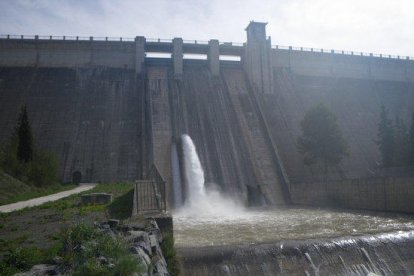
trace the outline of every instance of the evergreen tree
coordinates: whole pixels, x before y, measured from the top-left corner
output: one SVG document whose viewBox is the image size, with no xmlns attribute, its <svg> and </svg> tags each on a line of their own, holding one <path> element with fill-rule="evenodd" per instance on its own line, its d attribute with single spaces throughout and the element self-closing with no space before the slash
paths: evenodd
<svg viewBox="0 0 414 276">
<path fill-rule="evenodd" d="M 387 109 L 383 106 L 381 106 L 380 121 L 378 125 L 378 138 L 377 143 L 381 152 L 382 160 L 382 167 L 389 167 L 393 166 L 394 144 L 394 133 L 393 129 L 392 122 L 388 117 L 388 113 Z"/>
<path fill-rule="evenodd" d="M 21 110 L 19 117 L 16 131 L 17 135 L 18 142 L 17 147 L 17 157 L 19 161 L 26 163 L 32 161 L 33 157 L 33 138 L 29 121 L 26 106 L 24 105 Z"/>
<path fill-rule="evenodd" d="M 35 185 L 39 187 L 52 185 L 58 183 L 58 161 L 55 155 L 39 149 L 35 150 L 33 137 L 31 131 L 26 106 L 23 106 L 20 113 L 15 131 L 9 142 L 0 147 L 0 168 L 4 170 L 4 172 L 13 176 L 26 183 Z"/>
<path fill-rule="evenodd" d="M 301 122 L 302 135 L 297 139 L 298 151 L 304 155 L 304 161 L 305 165 L 311 165 L 317 163 L 323 164 L 325 176 L 327 173 L 328 167 L 334 165 L 338 165 L 344 157 L 348 155 L 348 145 L 343 137 L 337 122 L 336 116 L 325 106 L 321 103 L 307 111 L 304 118 Z"/>
<path fill-rule="evenodd" d="M 394 129 L 394 145 L 393 166 L 408 166 L 410 162 L 410 155 L 411 149 L 409 132 L 403 120 L 398 116 L 397 116 L 395 120 Z"/>
</svg>

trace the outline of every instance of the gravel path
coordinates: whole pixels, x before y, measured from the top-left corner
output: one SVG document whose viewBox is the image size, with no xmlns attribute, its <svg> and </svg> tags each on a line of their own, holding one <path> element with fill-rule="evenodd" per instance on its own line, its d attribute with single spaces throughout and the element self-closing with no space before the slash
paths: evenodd
<svg viewBox="0 0 414 276">
<path fill-rule="evenodd" d="M 55 201 L 68 196 L 86 191 L 91 189 L 95 187 L 97 184 L 91 183 L 84 183 L 86 184 L 82 184 L 78 187 L 71 190 L 65 191 L 50 195 L 36 198 L 28 200 L 1 206 L 0 207 L 0 212 L 6 213 L 22 209 L 28 207 L 30 207 L 40 205 L 50 201 Z"/>
</svg>

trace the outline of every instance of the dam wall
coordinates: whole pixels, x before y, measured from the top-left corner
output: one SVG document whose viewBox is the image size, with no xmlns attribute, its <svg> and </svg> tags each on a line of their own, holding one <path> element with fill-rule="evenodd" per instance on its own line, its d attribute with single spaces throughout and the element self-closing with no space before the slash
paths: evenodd
<svg viewBox="0 0 414 276">
<path fill-rule="evenodd" d="M 128 39 L 61 37 L 0 37 L 0 142 L 6 141 L 11 135 L 21 106 L 27 104 L 33 130 L 39 147 L 51 150 L 59 156 L 62 180 L 69 182 L 76 171 L 82 172 L 82 181 L 116 181 L 146 178 L 149 169 L 154 163 L 164 178 L 171 196 L 172 179 L 171 148 L 173 143 L 179 145 L 180 136 L 185 133 L 191 136 L 196 146 L 210 186 L 218 185 L 225 193 L 234 194 L 248 202 L 278 204 L 289 200 L 289 182 L 296 183 L 301 179 L 320 174 L 318 166 L 310 168 L 303 165 L 303 160 L 296 147 L 296 141 L 301 132 L 300 123 L 308 109 L 322 102 L 337 116 L 340 128 L 349 145 L 350 155 L 329 172 L 344 180 L 359 178 L 377 177 L 374 172 L 380 164 L 380 153 L 375 142 L 381 105 L 389 109 L 391 120 L 398 116 L 408 124 L 414 109 L 414 61 L 410 58 L 344 52 L 274 47 L 266 35 L 264 23 L 251 22 L 247 28 L 248 38 L 245 44 L 224 43 L 216 40 L 204 41 L 190 41 L 177 38 L 167 40 L 139 37 Z M 240 61 L 223 61 L 223 56 L 240 58 Z M 205 59 L 190 60 L 185 56 L 194 55 Z M 165 58 L 152 58 L 152 54 L 162 54 Z"/>
<path fill-rule="evenodd" d="M 142 165 L 141 151 L 142 147 L 141 121 L 142 117 L 140 106 L 143 83 L 135 79 L 135 70 L 101 67 L 71 68 L 0 67 L 0 141 L 5 142 L 10 138 L 14 130 L 21 107 L 26 104 L 32 129 L 37 147 L 51 151 L 56 154 L 60 162 L 60 177 L 63 182 L 72 181 L 72 176 L 76 171 L 81 173 L 83 182 L 105 182 L 131 180 L 140 178 Z"/>
<path fill-rule="evenodd" d="M 366 178 L 337 180 L 325 182 L 323 181 L 305 181 L 291 184 L 291 194 L 292 200 L 295 204 L 317 206 L 324 206 L 356 209 L 378 211 L 382 211 L 403 212 L 412 213 L 414 209 L 414 191 L 412 187 L 414 183 L 414 177 L 388 177 Z"/>
<path fill-rule="evenodd" d="M 71 67 L 104 66 L 114 68 L 131 69 L 135 69 L 135 61 L 136 51 L 135 42 L 125 41 L 97 41 L 90 37 L 90 40 L 76 40 L 28 39 L 0 39 L 0 66 L 4 67 L 8 66 L 15 67 Z"/>
<path fill-rule="evenodd" d="M 331 77 L 351 79 L 364 79 L 388 81 L 407 82 L 414 82 L 414 61 L 408 57 L 392 57 L 384 55 L 377 55 L 361 53 L 330 51 L 327 52 L 305 50 L 279 49 L 272 48 L 272 65 L 274 69 L 285 69 L 294 74 L 298 75 L 314 77 Z"/>
</svg>

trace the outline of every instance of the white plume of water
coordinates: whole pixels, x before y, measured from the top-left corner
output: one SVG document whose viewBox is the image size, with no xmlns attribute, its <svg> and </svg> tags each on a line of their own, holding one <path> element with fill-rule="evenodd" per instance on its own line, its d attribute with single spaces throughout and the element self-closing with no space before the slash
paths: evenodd
<svg viewBox="0 0 414 276">
<path fill-rule="evenodd" d="M 174 197 L 174 205 L 176 208 L 182 206 L 183 202 L 182 201 L 182 183 L 180 173 L 179 160 L 177 151 L 177 147 L 175 143 L 173 143 L 172 148 L 171 160 L 172 166 L 173 187 Z"/>
<path fill-rule="evenodd" d="M 191 138 L 187 135 L 182 135 L 182 139 L 184 155 L 185 177 L 187 181 L 187 189 L 188 187 L 187 197 L 182 208 L 177 211 L 177 213 L 185 216 L 190 215 L 195 215 L 199 216 L 208 215 L 215 215 L 219 216 L 226 215 L 233 215 L 243 211 L 242 205 L 230 198 L 224 197 L 216 190 L 211 189 L 207 190 L 205 186 L 204 172 L 194 144 Z"/>
</svg>

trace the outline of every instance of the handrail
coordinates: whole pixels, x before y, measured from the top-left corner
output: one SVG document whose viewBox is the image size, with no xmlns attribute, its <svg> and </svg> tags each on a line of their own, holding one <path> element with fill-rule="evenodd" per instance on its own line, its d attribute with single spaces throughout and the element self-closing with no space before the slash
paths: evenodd
<svg viewBox="0 0 414 276">
<path fill-rule="evenodd" d="M 374 53 L 361 52 L 353 51 L 337 50 L 331 49 L 331 50 L 320 48 L 297 47 L 292 46 L 276 45 L 272 45 L 271 47 L 272 49 L 281 50 L 297 51 L 306 52 L 315 52 L 319 53 L 336 54 L 342 55 L 359 56 L 371 57 L 380 58 L 399 59 L 414 60 L 413 56 L 388 55 Z"/>
<path fill-rule="evenodd" d="M 158 167 L 154 164 L 152 164 L 147 178 L 150 180 L 154 180 L 155 184 L 154 189 L 158 206 L 160 210 L 166 211 L 166 192 L 165 186 L 166 182 L 165 181 L 159 172 Z"/>
<path fill-rule="evenodd" d="M 312 52 L 332 54 L 355 56 L 373 57 L 378 58 L 414 60 L 414 56 L 388 55 L 376 53 L 370 53 L 354 51 L 329 49 L 318 48 L 302 47 L 278 45 L 272 45 L 271 48 L 278 50 L 283 50 L 307 52 Z M 0 34 L 0 40 L 5 39 L 34 40 L 57 40 L 80 41 L 112 41 L 131 42 L 135 41 L 135 38 L 121 37 L 95 37 L 91 36 L 87 37 L 83 36 L 55 36 L 33 35 L 18 35 Z M 174 41 L 171 39 L 151 38 L 147 38 L 145 42 L 156 43 L 171 43 Z M 183 43 L 188 44 L 195 44 L 208 45 L 209 41 L 197 40 L 183 40 Z M 224 42 L 220 42 L 220 46 L 225 46 L 244 47 L 245 43 Z"/>
<path fill-rule="evenodd" d="M 135 38 L 119 37 L 97 37 L 89 36 L 91 37 L 77 36 L 58 36 L 30 35 L 18 35 L 0 34 L 0 39 L 10 39 L 31 40 L 59 40 L 64 41 L 62 40 L 77 41 L 129 41 L 127 42 L 135 41 Z"/>
</svg>

